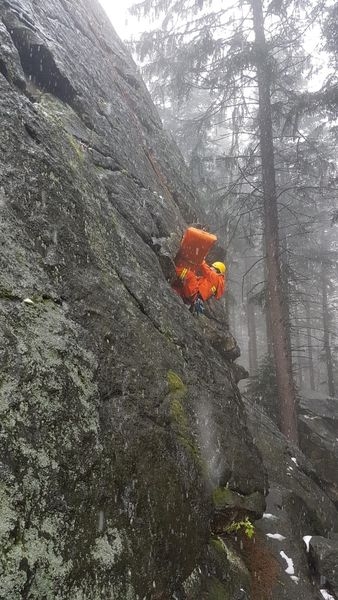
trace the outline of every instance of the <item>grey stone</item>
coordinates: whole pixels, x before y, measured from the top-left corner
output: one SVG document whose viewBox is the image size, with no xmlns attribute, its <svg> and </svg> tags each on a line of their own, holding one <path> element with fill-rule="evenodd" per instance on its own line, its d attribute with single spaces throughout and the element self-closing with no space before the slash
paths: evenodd
<svg viewBox="0 0 338 600">
<path fill-rule="evenodd" d="M 317 536 L 311 538 L 309 543 L 311 559 L 316 572 L 319 578 L 324 578 L 330 590 L 336 595 L 338 595 L 338 541 Z"/>
<path fill-rule="evenodd" d="M 191 315 L 167 282 L 161 255 L 169 257 L 186 224 L 203 219 L 199 198 L 192 186 L 182 156 L 162 125 L 133 61 L 107 21 L 102 9 L 92 0 L 13 1 L 0 3 L 1 34 L 0 107 L 2 122 L 0 133 L 0 261 L 0 357 L 1 467 L 0 596 L 9 600 L 28 597 L 32 600 L 106 600 L 166 599 L 179 590 L 206 554 L 213 510 L 212 493 L 214 486 L 228 486 L 242 496 L 264 495 L 266 484 L 261 459 L 247 427 L 242 402 L 226 357 L 206 337 L 200 322 Z M 157 247 L 154 239 L 170 240 Z"/>
<path fill-rule="evenodd" d="M 322 488 L 316 471 L 311 463 L 300 450 L 291 445 L 277 428 L 261 407 L 246 401 L 248 424 L 256 444 L 261 452 L 268 475 L 269 483 L 269 492 L 266 499 L 267 503 L 266 512 L 257 525 L 257 529 L 263 536 L 264 544 L 279 566 L 278 578 L 272 591 L 273 600 L 317 600 L 320 596 L 319 588 L 320 578 L 318 573 L 314 575 L 310 557 L 303 540 L 304 536 L 326 536 L 338 531 L 338 514 L 334 504 Z M 288 563 L 285 557 L 292 560 L 295 580 L 291 578 L 291 572 L 287 574 Z"/>
<path fill-rule="evenodd" d="M 315 467 L 317 475 L 324 489 L 334 502 L 338 503 L 338 404 L 337 399 L 325 397 L 312 391 L 300 397 L 299 414 L 300 447 Z"/>
</svg>

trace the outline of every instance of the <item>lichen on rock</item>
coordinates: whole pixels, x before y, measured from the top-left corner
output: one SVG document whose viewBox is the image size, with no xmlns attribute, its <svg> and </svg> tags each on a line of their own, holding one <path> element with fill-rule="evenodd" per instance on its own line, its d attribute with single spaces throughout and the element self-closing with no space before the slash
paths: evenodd
<svg viewBox="0 0 338 600">
<path fill-rule="evenodd" d="M 83 0 L 76 2 L 18 0 L 0 5 L 0 101 L 2 124 L 0 135 L 0 206 L 1 218 L 0 327 L 1 505 L 0 596 L 7 599 L 120 600 L 167 598 L 181 588 L 207 555 L 212 513 L 212 486 L 228 487 L 243 496 L 264 492 L 265 480 L 260 458 L 245 423 L 244 409 L 224 354 L 204 335 L 203 330 L 169 286 L 156 239 L 178 240 L 187 222 L 198 221 L 202 209 L 178 149 L 166 133 L 133 61 L 95 1 Z M 214 477 L 210 478 L 210 451 L 214 456 Z"/>
</svg>

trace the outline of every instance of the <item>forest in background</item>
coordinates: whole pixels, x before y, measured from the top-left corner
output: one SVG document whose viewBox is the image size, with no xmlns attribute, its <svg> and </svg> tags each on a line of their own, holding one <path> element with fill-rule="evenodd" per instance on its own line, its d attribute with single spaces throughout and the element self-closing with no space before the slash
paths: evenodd
<svg viewBox="0 0 338 600">
<path fill-rule="evenodd" d="M 252 391 L 259 396 L 266 387 L 276 388 L 275 373 L 283 412 L 291 415 L 283 431 L 292 439 L 292 421 L 297 390 L 305 389 L 335 396 L 338 388 L 337 331 L 338 290 L 337 285 L 337 226 L 338 214 L 337 191 L 338 86 L 336 73 L 338 53 L 338 3 L 328 1 L 296 0 L 252 0 L 231 2 L 218 0 L 144 0 L 131 8 L 148 30 L 131 44 L 164 123 L 176 140 L 190 169 L 194 181 L 203 197 L 208 220 L 227 252 L 230 275 L 230 285 L 226 300 L 230 326 L 241 346 L 243 362 L 250 372 Z"/>
</svg>

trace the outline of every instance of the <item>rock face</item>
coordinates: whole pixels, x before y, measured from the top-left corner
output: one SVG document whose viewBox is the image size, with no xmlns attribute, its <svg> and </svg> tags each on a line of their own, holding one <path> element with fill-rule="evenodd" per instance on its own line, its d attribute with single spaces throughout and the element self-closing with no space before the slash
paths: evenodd
<svg viewBox="0 0 338 600">
<path fill-rule="evenodd" d="M 329 398 L 313 392 L 308 392 L 307 395 L 303 394 L 300 399 L 299 410 L 299 420 L 300 444 L 303 451 L 313 464 L 323 487 L 334 502 L 338 504 L 338 400 L 334 398 Z"/>
<path fill-rule="evenodd" d="M 337 596 L 338 594 L 338 563 L 337 559 L 338 555 L 338 537 L 337 535 L 335 541 L 318 536 L 314 536 L 309 541 L 309 547 L 311 559 L 316 570 L 320 573 L 324 584 L 329 586 L 330 591 Z"/>
<path fill-rule="evenodd" d="M 221 549 L 221 559 L 213 559 L 210 538 L 214 496 L 222 499 L 221 513 L 225 522 L 242 509 L 259 517 L 265 485 L 264 468 L 246 425 L 242 404 L 230 365 L 169 287 L 162 269 L 159 239 L 181 234 L 187 222 L 199 221 L 200 209 L 178 150 L 165 132 L 135 66 L 94 0 L 3 0 L 0 5 L 0 207 L 1 229 L 0 311 L 1 515 L 0 597 L 9 600 L 28 599 L 97 600 L 167 599 L 188 596 L 203 556 L 230 567 L 223 574 L 234 594 L 241 594 L 243 567 L 234 568 L 234 551 Z M 224 586 L 217 569 L 198 572 L 198 585 L 213 600 Z"/>
<path fill-rule="evenodd" d="M 337 543 L 327 538 L 334 537 L 338 529 L 338 513 L 335 505 L 321 487 L 321 482 L 313 465 L 303 453 L 290 445 L 261 407 L 246 401 L 249 427 L 262 454 L 269 480 L 269 490 L 266 512 L 262 520 L 257 523 L 258 538 L 277 567 L 274 579 L 269 578 L 270 595 L 260 597 L 278 600 L 315 600 L 322 597 L 320 590 L 327 582 L 332 590 L 337 581 L 336 570 L 331 570 L 331 574 L 328 578 L 329 565 L 338 564 Z M 257 569 L 263 583 L 266 576 L 266 571 Z"/>
</svg>

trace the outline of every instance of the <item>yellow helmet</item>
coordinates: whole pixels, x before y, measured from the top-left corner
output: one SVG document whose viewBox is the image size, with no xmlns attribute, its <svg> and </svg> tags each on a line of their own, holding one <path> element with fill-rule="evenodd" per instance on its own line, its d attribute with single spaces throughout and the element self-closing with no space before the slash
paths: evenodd
<svg viewBox="0 0 338 600">
<path fill-rule="evenodd" d="M 212 266 L 214 268 L 219 272 L 224 275 L 227 269 L 226 265 L 222 262 L 217 261 L 213 263 Z"/>
</svg>

